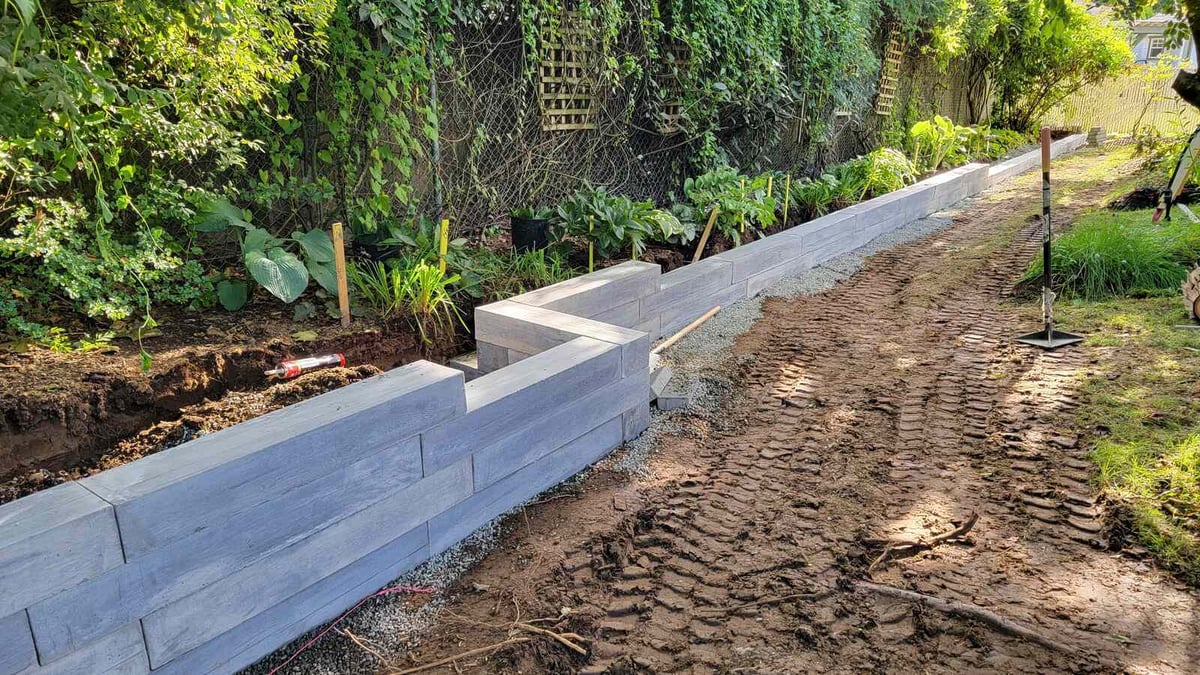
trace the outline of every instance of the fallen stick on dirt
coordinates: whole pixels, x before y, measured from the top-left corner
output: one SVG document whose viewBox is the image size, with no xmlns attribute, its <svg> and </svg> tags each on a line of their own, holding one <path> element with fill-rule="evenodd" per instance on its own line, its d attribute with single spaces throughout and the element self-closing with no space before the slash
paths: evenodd
<svg viewBox="0 0 1200 675">
<path fill-rule="evenodd" d="M 931 549 L 941 544 L 964 536 L 971 531 L 978 519 L 978 514 L 973 511 L 963 523 L 951 530 L 927 540 L 911 540 L 891 542 L 885 547 L 883 551 L 869 566 L 867 571 L 868 575 L 879 566 L 899 553 L 906 555 L 914 555 L 919 552 Z"/>
<path fill-rule="evenodd" d="M 530 642 L 533 638 L 517 637 L 487 646 L 471 650 L 433 662 L 412 668 L 401 670 L 389 670 L 387 675 L 410 675 L 447 665 L 462 659 L 487 653 L 515 644 Z"/>
<path fill-rule="evenodd" d="M 536 634 L 548 636 L 574 651 L 585 656 L 588 654 L 587 650 L 579 645 L 571 641 L 573 639 L 581 641 L 586 641 L 586 639 L 574 633 L 558 633 L 525 623 L 518 623 L 513 625 L 519 629 Z"/>
<path fill-rule="evenodd" d="M 854 584 L 856 589 L 873 592 L 881 595 L 911 601 L 947 614 L 977 620 L 1002 633 L 1030 641 L 1052 650 L 1068 654 L 1075 653 L 1074 649 L 1050 639 L 1022 625 L 1006 619 L 991 611 L 977 605 L 944 599 L 890 586 L 863 581 L 859 581 Z"/>
</svg>

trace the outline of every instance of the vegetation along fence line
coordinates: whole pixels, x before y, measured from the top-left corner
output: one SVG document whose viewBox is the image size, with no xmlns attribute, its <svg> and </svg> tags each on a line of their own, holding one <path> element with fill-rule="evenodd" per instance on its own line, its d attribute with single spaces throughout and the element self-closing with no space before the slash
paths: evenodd
<svg viewBox="0 0 1200 675">
<path fill-rule="evenodd" d="M 472 531 L 595 462 L 648 426 L 649 349 L 653 339 L 670 333 L 711 308 L 753 296 L 778 278 L 801 271 L 1037 165 L 1037 151 L 994 165 L 971 164 L 663 275 L 656 265 L 630 262 L 477 309 L 476 319 L 482 375 L 468 383 L 458 370 L 420 361 L 105 472 L 0 506 L 0 674 L 234 672 L 341 612 L 398 575 L 453 545 Z M 1083 135 L 1055 142 L 1054 155 L 1080 147 Z"/>
</svg>

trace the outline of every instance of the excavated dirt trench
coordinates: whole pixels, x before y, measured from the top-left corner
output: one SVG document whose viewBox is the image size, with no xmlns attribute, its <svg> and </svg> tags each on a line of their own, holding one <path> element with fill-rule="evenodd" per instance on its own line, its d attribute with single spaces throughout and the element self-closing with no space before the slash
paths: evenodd
<svg viewBox="0 0 1200 675">
<path fill-rule="evenodd" d="M 1014 303 L 1009 294 L 1015 277 L 1040 245 L 1036 176 L 1029 174 L 984 196 L 957 214 L 952 228 L 877 255 L 857 274 L 822 295 L 768 299 L 761 319 L 735 345 L 740 393 L 715 424 L 698 422 L 661 443 L 649 466 L 650 478 L 633 481 L 610 471 L 596 471 L 583 484 L 517 516 L 501 546 L 468 574 L 421 644 L 401 654 L 378 650 L 364 633 L 330 635 L 346 673 L 407 668 L 515 638 L 531 638 L 426 672 L 624 673 L 971 672 L 1200 672 L 1200 601 L 1195 594 L 1141 560 L 1107 549 L 1104 509 L 1095 499 L 1084 436 L 1072 426 L 1080 382 L 1097 367 L 1089 346 L 1046 353 L 1012 345 L 1011 338 L 1036 326 L 1036 309 Z M 983 607 L 1062 646 L 1048 649 L 981 623 L 855 587 L 861 579 Z M 1088 169 L 1098 156 L 1088 153 L 1058 162 L 1055 187 L 1070 195 L 1055 217 L 1060 226 L 1083 209 L 1103 205 L 1120 170 L 1098 177 Z M 967 537 L 869 568 L 889 540 L 929 538 L 974 515 L 979 518 Z M 536 625 L 586 637 L 587 655 L 575 654 L 558 643 L 513 625 L 541 619 Z M 305 671 L 303 658 L 284 672 Z"/>
<path fill-rule="evenodd" d="M 294 326 L 256 322 L 244 333 L 216 338 L 202 334 L 195 345 L 157 351 L 152 373 L 139 371 L 136 352 L 121 355 L 31 353 L 5 356 L 13 361 L 0 370 L 0 503 L 122 464 L 247 420 L 422 357 L 443 358 L 454 351 L 453 338 L 423 350 L 418 337 L 408 330 L 382 331 L 374 328 L 322 329 L 326 336 L 310 342 L 295 341 L 285 332 Z M 269 381 L 262 373 L 287 357 L 342 352 L 349 367 L 313 372 L 288 382 Z M 262 337 L 256 344 L 252 337 L 258 329 Z"/>
</svg>

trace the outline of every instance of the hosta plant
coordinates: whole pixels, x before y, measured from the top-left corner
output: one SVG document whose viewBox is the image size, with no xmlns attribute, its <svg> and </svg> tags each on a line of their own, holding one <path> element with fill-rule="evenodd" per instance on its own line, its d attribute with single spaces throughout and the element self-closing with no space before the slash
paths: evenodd
<svg viewBox="0 0 1200 675">
<path fill-rule="evenodd" d="M 214 233 L 234 228 L 238 230 L 244 263 L 250 277 L 270 293 L 286 303 L 294 302 L 307 288 L 311 277 L 323 288 L 332 293 L 337 291 L 333 244 L 329 234 L 323 230 L 294 231 L 290 237 L 279 237 L 250 223 L 250 214 L 223 199 L 217 199 L 210 204 L 208 209 L 195 224 L 196 231 Z M 226 309 L 235 310 L 243 306 L 249 294 L 244 281 L 232 279 L 219 282 L 217 290 L 219 300 Z"/>
</svg>

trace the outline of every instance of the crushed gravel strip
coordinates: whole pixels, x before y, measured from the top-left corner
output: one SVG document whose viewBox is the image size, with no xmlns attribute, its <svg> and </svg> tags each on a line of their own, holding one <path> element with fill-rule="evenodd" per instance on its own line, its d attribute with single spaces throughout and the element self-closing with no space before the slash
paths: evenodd
<svg viewBox="0 0 1200 675">
<path fill-rule="evenodd" d="M 915 240 L 951 226 L 953 213 L 974 203 L 970 198 L 948 209 L 880 236 L 856 250 L 837 257 L 797 276 L 782 279 L 758 296 L 723 308 L 718 314 L 662 354 L 662 362 L 674 368 L 673 386 L 683 386 L 689 391 L 690 405 L 682 410 L 666 412 L 654 410 L 648 430 L 596 466 L 640 477 L 647 476 L 647 463 L 660 437 L 689 431 L 680 421 L 684 416 L 710 418 L 735 394 L 730 374 L 737 365 L 730 354 L 735 339 L 747 331 L 761 316 L 764 297 L 786 297 L 822 293 L 859 270 L 867 257 L 883 250 Z M 381 654 L 402 652 L 418 643 L 421 635 L 434 624 L 449 592 L 461 575 L 485 557 L 499 541 L 501 521 L 524 504 L 488 523 L 463 541 L 389 584 L 431 588 L 433 598 L 417 607 L 408 607 L 410 596 L 398 594 L 372 598 L 338 624 L 336 628 L 276 672 L 283 674 L 340 674 L 361 671 L 365 664 L 363 650 L 345 651 L 346 641 L 327 639 L 334 631 L 347 631 Z M 307 633 L 242 672 L 248 675 L 267 675 L 325 627 Z M 588 469 L 565 483 L 573 486 L 586 478 Z"/>
</svg>

